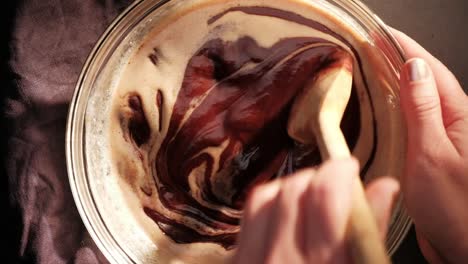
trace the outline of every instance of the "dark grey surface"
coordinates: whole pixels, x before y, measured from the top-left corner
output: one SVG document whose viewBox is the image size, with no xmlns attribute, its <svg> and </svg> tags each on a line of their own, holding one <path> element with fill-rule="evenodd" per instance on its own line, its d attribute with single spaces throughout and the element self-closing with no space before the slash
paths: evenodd
<svg viewBox="0 0 468 264">
<path fill-rule="evenodd" d="M 460 82 L 465 91 L 468 92 L 468 75 L 467 71 L 468 67 L 468 31 L 467 27 L 468 23 L 468 1 L 464 0 L 393 0 L 389 1 L 385 0 L 360 0 L 369 6 L 385 23 L 406 33 L 418 42 L 439 59 L 453 72 Z"/>
</svg>

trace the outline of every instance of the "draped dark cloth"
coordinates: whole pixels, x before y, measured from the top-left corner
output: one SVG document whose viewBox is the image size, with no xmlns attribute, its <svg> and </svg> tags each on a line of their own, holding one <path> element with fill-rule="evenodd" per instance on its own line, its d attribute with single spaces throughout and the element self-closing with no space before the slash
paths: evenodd
<svg viewBox="0 0 468 264">
<path fill-rule="evenodd" d="M 9 3 L 4 15 L 8 24 L 4 31 L 8 36 L 8 43 L 2 47 L 10 52 L 3 52 L 6 65 L 2 69 L 2 84 L 4 117 L 3 132 L 7 134 L 4 138 L 3 146 L 5 169 L 8 179 L 5 183 L 9 188 L 8 201 L 11 238 L 6 242 L 13 248 L 8 253 L 12 263 L 19 262 L 46 263 L 106 263 L 105 259 L 90 238 L 83 225 L 74 203 L 68 182 L 65 161 L 64 135 L 68 108 L 81 67 L 96 41 L 110 23 L 131 1 L 105 0 L 26 0 Z"/>
</svg>

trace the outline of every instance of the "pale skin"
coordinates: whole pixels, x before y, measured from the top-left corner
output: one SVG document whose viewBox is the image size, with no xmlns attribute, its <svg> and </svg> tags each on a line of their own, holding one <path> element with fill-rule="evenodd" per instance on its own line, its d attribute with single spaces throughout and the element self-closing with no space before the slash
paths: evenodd
<svg viewBox="0 0 468 264">
<path fill-rule="evenodd" d="M 376 218 L 383 239 L 385 235 L 392 204 L 400 188 L 405 198 L 404 202 L 414 223 L 420 248 L 426 259 L 431 263 L 461 263 L 468 258 L 468 98 L 452 73 L 439 61 L 408 36 L 396 30 L 391 30 L 409 59 L 403 68 L 400 83 L 400 95 L 403 114 L 407 124 L 408 140 L 406 169 L 400 183 L 389 177 L 382 177 L 366 187 L 367 198 Z M 359 163 L 354 159 L 330 160 L 316 169 L 307 169 L 286 177 L 257 187 L 251 192 L 246 205 L 239 242 L 239 247 L 233 263 L 352 263 L 349 254 L 349 247 L 346 243 L 345 233 L 351 206 L 350 201 L 353 178 L 359 176 Z"/>
</svg>

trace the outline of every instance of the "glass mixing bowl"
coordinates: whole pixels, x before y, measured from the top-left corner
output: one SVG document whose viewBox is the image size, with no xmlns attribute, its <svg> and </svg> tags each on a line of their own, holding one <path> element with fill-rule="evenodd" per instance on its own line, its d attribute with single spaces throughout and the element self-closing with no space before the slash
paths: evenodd
<svg viewBox="0 0 468 264">
<path fill-rule="evenodd" d="M 141 221 L 132 208 L 140 206 L 133 201 L 126 199 L 125 193 L 131 191 L 124 187 L 113 173 L 109 153 L 108 135 L 106 129 L 110 108 L 110 99 L 119 80 L 120 74 L 130 57 L 160 18 L 183 4 L 184 0 L 137 0 L 115 19 L 96 44 L 83 67 L 70 108 L 67 127 L 66 143 L 67 165 L 71 188 L 78 210 L 89 233 L 108 260 L 113 263 L 156 263 L 169 259 L 160 250 L 165 247 L 173 247 L 173 245 L 162 245 L 155 243 L 148 231 L 158 226 L 149 221 Z M 390 74 L 387 78 L 388 90 L 373 99 L 372 103 L 386 105 L 376 118 L 381 120 L 378 130 L 385 134 L 386 146 L 377 159 L 388 164 L 388 172 L 398 176 L 402 173 L 406 144 L 405 129 L 399 109 L 398 84 L 399 73 L 404 61 L 404 56 L 399 46 L 382 21 L 368 8 L 357 0 L 308 0 L 312 3 L 338 15 L 346 24 L 350 25 L 373 46 L 381 51 L 381 62 L 390 69 Z M 393 254 L 404 238 L 411 224 L 400 197 L 396 204 L 389 227 L 386 243 L 389 254 Z M 366 175 L 364 181 L 372 180 L 373 175 Z M 176 254 L 178 249 L 172 248 L 169 254 Z"/>
</svg>

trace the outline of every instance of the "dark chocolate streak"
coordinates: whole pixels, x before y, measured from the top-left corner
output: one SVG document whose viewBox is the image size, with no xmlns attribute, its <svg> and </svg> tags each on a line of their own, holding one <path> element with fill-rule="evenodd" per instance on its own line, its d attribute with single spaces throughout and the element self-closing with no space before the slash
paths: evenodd
<svg viewBox="0 0 468 264">
<path fill-rule="evenodd" d="M 132 94 L 127 95 L 127 103 L 126 110 L 121 112 L 119 117 L 123 133 L 126 140 L 132 139 L 138 148 L 149 140 L 151 132 L 145 113 L 143 109 L 142 102 L 140 96 L 134 93 L 130 93 Z"/>
<path fill-rule="evenodd" d="M 163 114 L 163 110 L 164 98 L 161 90 L 158 89 L 156 99 L 156 103 L 158 110 L 158 115 L 159 113 L 158 120 L 159 118 L 158 126 L 158 130 L 160 131 L 162 130 Z"/>
<path fill-rule="evenodd" d="M 208 242 L 223 241 L 227 245 L 234 245 L 236 237 L 228 234 L 227 235 L 205 236 L 200 234 L 194 230 L 185 226 L 185 225 L 177 223 L 161 214 L 155 211 L 145 207 L 144 211 L 150 218 L 154 219 L 158 219 L 158 225 L 162 230 L 166 230 L 170 229 L 172 231 L 170 235 L 173 240 L 178 243 L 191 243 L 195 241 L 198 242 Z"/>
<path fill-rule="evenodd" d="M 156 185 L 160 200 L 166 209 L 202 223 L 215 230 L 225 230 L 239 225 L 239 218 L 226 215 L 220 211 L 205 207 L 195 199 L 189 185 L 189 175 L 201 165 L 206 165 L 204 170 L 198 169 L 197 174 L 203 173 L 201 181 L 198 186 L 203 200 L 214 205 L 241 211 L 246 195 L 253 186 L 279 176 L 285 175 L 304 167 L 318 164 L 320 160 L 319 154 L 315 147 L 299 145 L 288 136 L 286 126 L 292 100 L 308 80 L 343 56 L 344 51 L 339 47 L 323 39 L 300 37 L 280 40 L 270 48 L 261 48 L 251 37 L 243 37 L 235 42 L 224 42 L 219 39 L 207 41 L 190 60 L 187 66 L 184 79 L 173 109 L 167 134 L 162 143 L 156 157 Z M 229 233 L 213 236 L 206 235 L 174 219 L 169 219 L 161 213 L 148 208 L 144 208 L 147 215 L 154 219 L 162 231 L 178 243 L 205 242 L 215 242 L 228 249 L 233 248 L 236 234 Z M 356 92 L 354 91 L 342 123 L 349 145 L 354 147 L 359 133 L 359 110 Z M 204 150 L 210 147 L 218 147 L 226 143 L 219 157 L 214 157 Z M 200 102 L 193 108 L 194 101 Z M 218 169 L 214 171 L 218 159 Z"/>
<path fill-rule="evenodd" d="M 373 144 L 369 159 L 367 161 L 362 167 L 360 174 L 364 176 L 367 172 L 375 157 L 377 145 L 378 145 L 377 124 L 375 117 L 375 109 L 371 98 L 366 76 L 362 68 L 362 64 L 361 59 L 353 46 L 343 37 L 319 22 L 307 18 L 292 12 L 268 7 L 252 6 L 250 7 L 236 7 L 230 8 L 225 11 L 218 14 L 209 19 L 207 23 L 212 24 L 228 13 L 237 11 L 253 15 L 274 17 L 295 22 L 295 23 L 310 27 L 334 37 L 342 42 L 351 49 L 356 58 L 359 69 L 362 74 L 364 84 L 371 107 L 373 132 Z"/>
<path fill-rule="evenodd" d="M 158 48 L 154 48 L 152 53 L 149 55 L 148 56 L 148 57 L 154 65 L 158 65 L 158 64 L 160 57 L 160 52 Z"/>
</svg>

